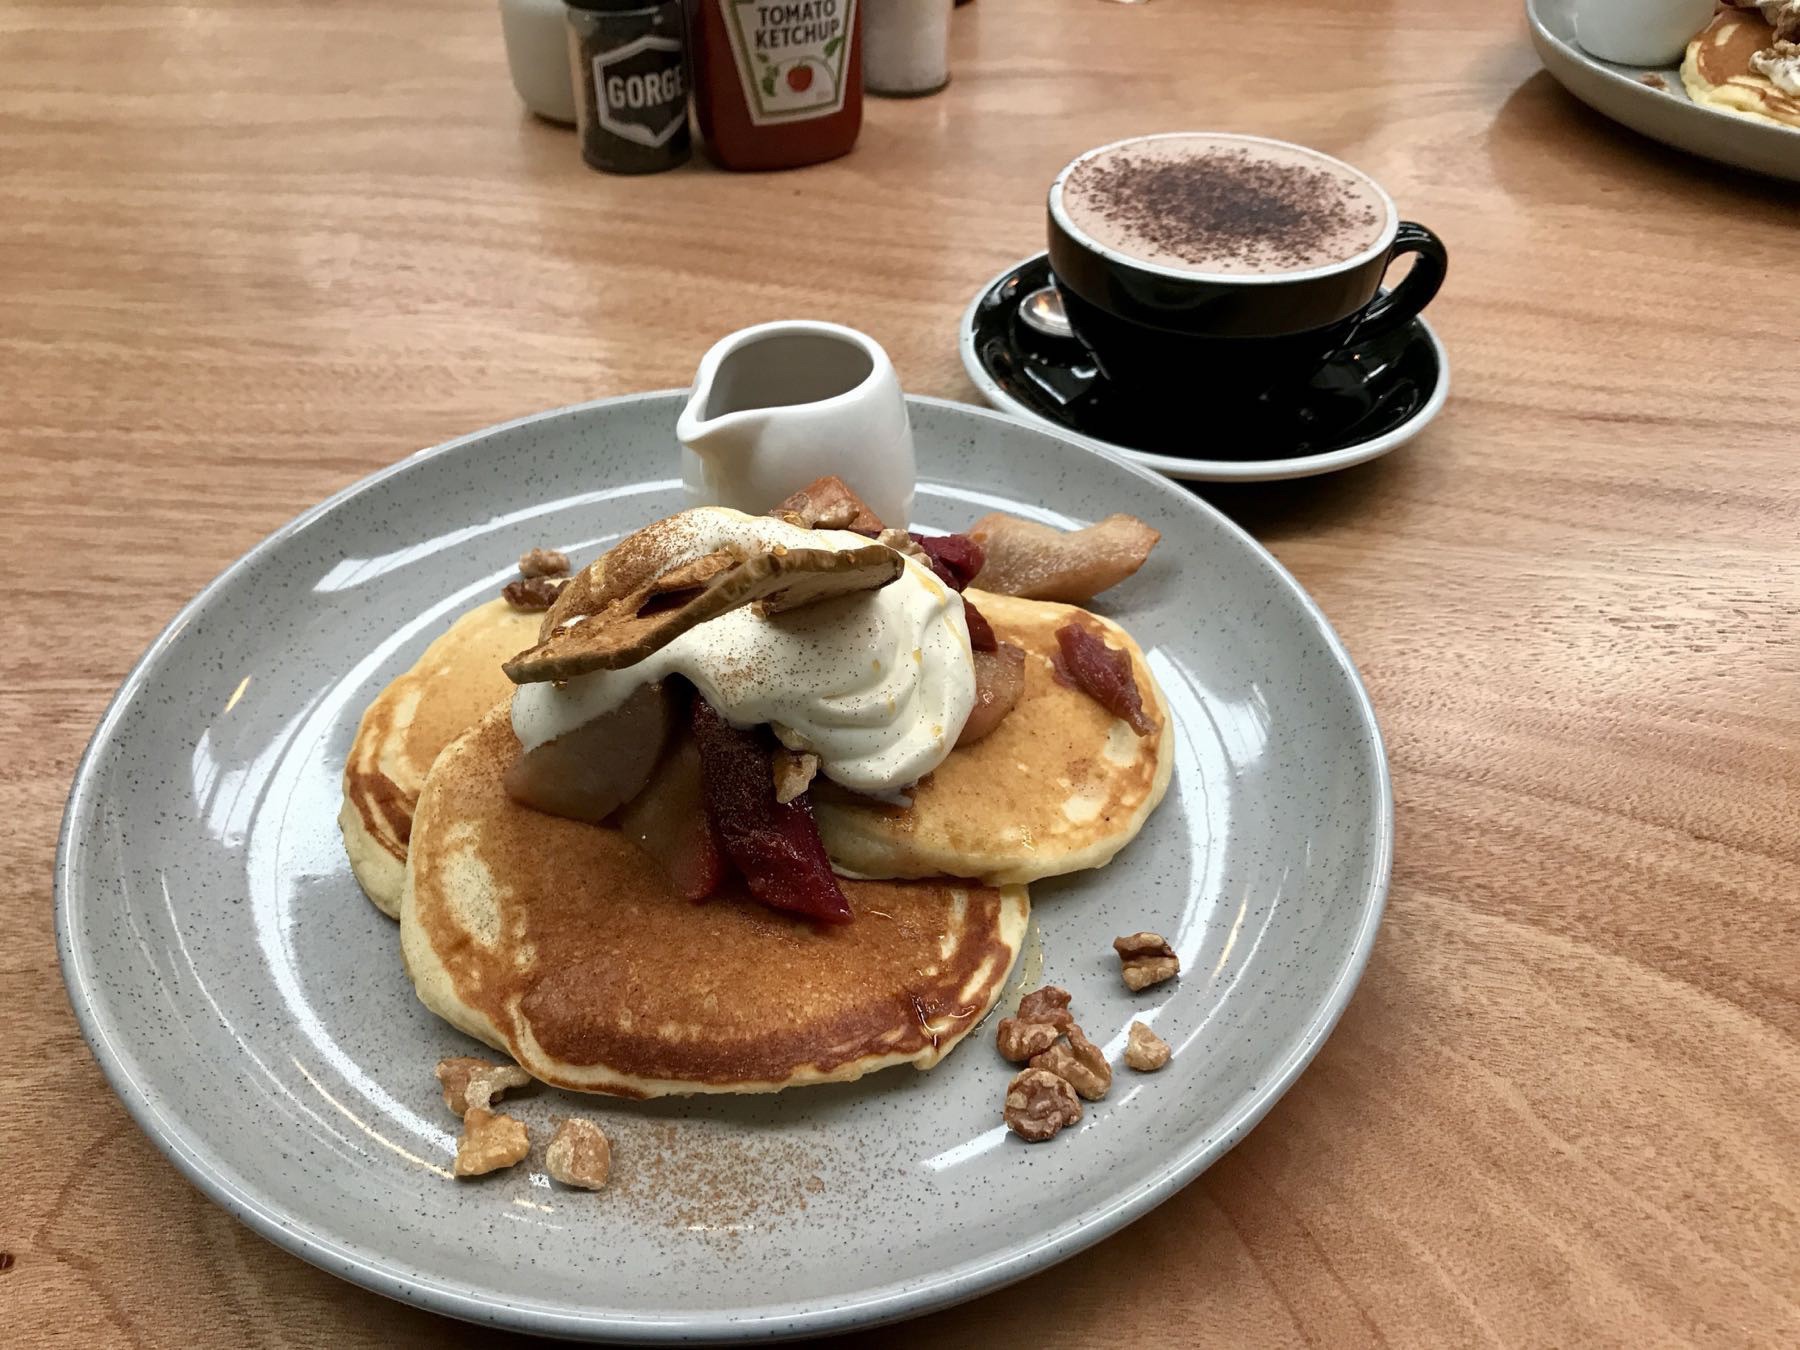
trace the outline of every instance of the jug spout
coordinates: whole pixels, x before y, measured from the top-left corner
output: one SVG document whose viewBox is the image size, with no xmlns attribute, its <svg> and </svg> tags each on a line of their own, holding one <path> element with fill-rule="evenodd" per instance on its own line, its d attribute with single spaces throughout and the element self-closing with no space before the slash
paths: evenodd
<svg viewBox="0 0 1800 1350">
<path fill-rule="evenodd" d="M 787 322 L 756 325 L 721 340 L 702 358 L 688 402 L 677 421 L 677 436 L 683 447 L 683 477 L 689 500 L 761 514 L 816 478 L 833 473 L 844 479 L 890 526 L 909 524 L 915 481 L 910 424 L 896 374 L 885 352 L 871 337 L 840 325 L 817 322 Z"/>
<path fill-rule="evenodd" d="M 752 455 L 761 435 L 764 416 L 760 410 L 747 409 L 710 417 L 706 414 L 710 385 L 697 383 L 677 422 L 677 436 L 684 448 L 699 458 L 709 480 L 729 477 L 734 467 Z"/>
</svg>

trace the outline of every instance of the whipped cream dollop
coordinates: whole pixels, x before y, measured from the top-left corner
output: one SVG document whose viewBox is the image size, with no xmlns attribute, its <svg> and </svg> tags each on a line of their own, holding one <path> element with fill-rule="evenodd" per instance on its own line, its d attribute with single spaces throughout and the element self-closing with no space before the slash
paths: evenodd
<svg viewBox="0 0 1800 1350">
<path fill-rule="evenodd" d="M 1752 54 L 1749 65 L 1763 75 L 1782 92 L 1800 98 L 1800 42 L 1778 41 L 1768 48 Z"/>
<path fill-rule="evenodd" d="M 818 755 L 822 774 L 852 791 L 889 796 L 934 770 L 949 755 L 975 703 L 975 675 L 962 598 L 910 556 L 900 577 L 878 590 L 857 592 L 768 617 L 748 605 L 698 625 L 633 667 L 583 675 L 562 683 L 528 683 L 514 692 L 513 729 L 527 752 L 614 709 L 639 688 L 674 675 L 685 676 L 727 721 L 742 728 L 769 722 L 784 746 Z M 688 510 L 658 525 L 658 545 L 668 549 L 667 570 L 723 549 L 764 550 L 779 546 L 840 551 L 869 547 L 871 539 L 844 531 L 808 529 L 718 506 Z"/>
</svg>

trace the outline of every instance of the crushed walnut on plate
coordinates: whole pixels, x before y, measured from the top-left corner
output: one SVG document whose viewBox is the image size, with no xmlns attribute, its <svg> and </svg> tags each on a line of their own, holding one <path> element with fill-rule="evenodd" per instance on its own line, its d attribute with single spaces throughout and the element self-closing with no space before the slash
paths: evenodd
<svg viewBox="0 0 1800 1350">
<path fill-rule="evenodd" d="M 1152 1072 L 1161 1068 L 1169 1062 L 1172 1053 L 1170 1045 L 1141 1021 L 1133 1021 L 1128 1030 L 1128 1040 L 1124 1058 L 1128 1067 L 1139 1072 Z"/>
<path fill-rule="evenodd" d="M 548 1145 L 545 1156 L 546 1169 L 551 1177 L 562 1184 L 597 1191 L 605 1185 L 610 1174 L 611 1160 L 610 1143 L 600 1128 L 590 1121 L 572 1117 L 561 1121 Z"/>
<path fill-rule="evenodd" d="M 461 1118 L 471 1107 L 487 1109 L 509 1089 L 526 1086 L 532 1081 L 526 1072 L 515 1065 L 497 1063 L 470 1056 L 455 1056 L 442 1059 L 436 1067 L 435 1074 L 442 1087 L 445 1107 Z"/>
<path fill-rule="evenodd" d="M 1012 1063 L 1025 1063 L 1050 1048 L 1064 1032 L 1074 1025 L 1072 1016 L 1069 1012 L 1070 994 L 1055 986 L 1046 986 L 1023 996 L 1016 1015 L 1002 1019 L 998 1026 L 996 1042 L 1001 1055 Z"/>
<path fill-rule="evenodd" d="M 524 1123 L 512 1117 L 478 1107 L 470 1107 L 464 1115 L 464 1129 L 458 1143 L 452 1171 L 456 1178 L 481 1175 L 512 1166 L 523 1160 L 529 1152 L 529 1133 Z"/>
<path fill-rule="evenodd" d="M 569 583 L 570 561 L 561 551 L 543 548 L 532 548 L 517 561 L 520 578 L 503 586 L 502 597 L 515 609 L 530 612 L 547 611 Z"/>
<path fill-rule="evenodd" d="M 995 1043 L 1002 1056 L 1015 1063 L 1028 1062 L 1027 1070 L 1015 1076 L 1008 1087 L 1003 1114 L 1009 1128 L 1027 1142 L 1042 1142 L 1081 1119 L 1080 1097 L 1090 1101 L 1102 1099 L 1112 1084 L 1112 1069 L 1102 1050 L 1083 1033 L 1070 1012 L 1070 994 L 1057 986 L 1047 986 L 1023 995 L 1016 1015 L 1001 1020 Z"/>
<path fill-rule="evenodd" d="M 1135 992 L 1173 978 L 1179 973 L 1180 965 L 1178 958 L 1168 943 L 1161 935 L 1145 930 L 1114 939 L 1113 946 L 1120 959 L 1122 976 L 1126 985 Z"/>
<path fill-rule="evenodd" d="M 1074 1089 L 1065 1079 L 1044 1069 L 1027 1068 L 1012 1079 L 1008 1086 L 1005 1099 L 1004 1118 L 1008 1128 L 1028 1142 L 1040 1142 L 1052 1138 L 1065 1127 L 1079 1122 L 1082 1116 L 1082 1107 Z"/>
<path fill-rule="evenodd" d="M 1109 1089 L 1112 1081 L 1112 1070 L 1100 1048 L 1087 1038 L 1078 1026 L 1071 1024 L 1066 1033 L 1048 1049 L 1029 1060 L 1031 1067 L 1050 1071 L 1067 1081 L 1084 1100 L 1093 1101 L 1101 1099 Z"/>
</svg>

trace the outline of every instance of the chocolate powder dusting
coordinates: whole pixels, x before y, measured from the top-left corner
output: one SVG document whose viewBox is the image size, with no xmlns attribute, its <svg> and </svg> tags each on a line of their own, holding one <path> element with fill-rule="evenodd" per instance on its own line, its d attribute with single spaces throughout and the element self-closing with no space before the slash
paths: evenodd
<svg viewBox="0 0 1800 1350">
<path fill-rule="evenodd" d="M 1306 165 L 1257 158 L 1238 148 L 1217 147 L 1175 159 L 1121 156 L 1081 166 L 1073 184 L 1097 215 L 1158 251 L 1194 264 L 1225 259 L 1253 271 L 1295 270 L 1352 255 L 1371 241 L 1381 221 L 1373 207 L 1331 172 Z"/>
</svg>

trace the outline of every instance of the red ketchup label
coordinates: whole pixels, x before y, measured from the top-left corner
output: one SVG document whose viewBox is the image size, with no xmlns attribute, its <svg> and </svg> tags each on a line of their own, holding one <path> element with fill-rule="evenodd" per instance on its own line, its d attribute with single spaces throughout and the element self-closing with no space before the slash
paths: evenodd
<svg viewBox="0 0 1800 1350">
<path fill-rule="evenodd" d="M 846 90 L 846 62 L 856 0 L 721 0 L 724 19 L 751 121 L 757 125 L 781 124 L 834 114 L 843 108 Z"/>
</svg>

